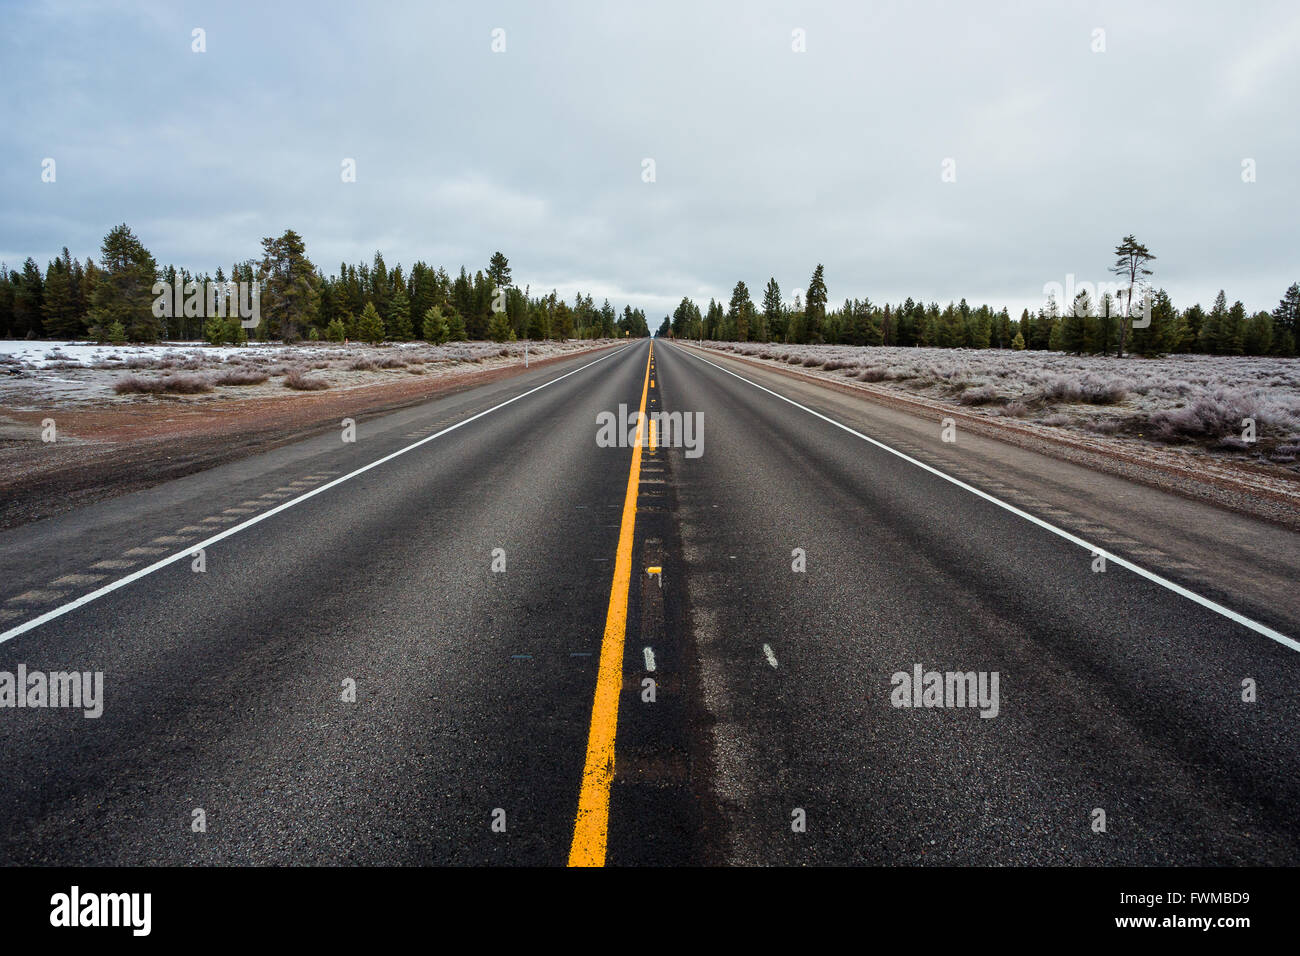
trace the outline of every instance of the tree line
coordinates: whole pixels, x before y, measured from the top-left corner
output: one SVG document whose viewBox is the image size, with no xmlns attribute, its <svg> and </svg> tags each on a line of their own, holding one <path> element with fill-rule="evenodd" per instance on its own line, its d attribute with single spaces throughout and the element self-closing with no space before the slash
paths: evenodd
<svg viewBox="0 0 1300 956">
<path fill-rule="evenodd" d="M 877 345 L 1050 350 L 1081 354 L 1123 355 L 1126 349 L 1142 356 L 1192 352 L 1233 355 L 1296 356 L 1300 329 L 1300 282 L 1289 286 L 1275 310 L 1248 313 L 1240 300 L 1229 306 L 1222 290 L 1208 311 L 1198 304 L 1178 310 L 1164 289 L 1152 289 L 1141 283 L 1154 256 L 1130 235 L 1115 249 L 1116 260 L 1111 269 L 1128 287 L 1113 297 L 1108 290 L 1095 300 L 1085 288 L 1064 308 L 1051 297 L 1034 314 L 1025 308 L 1018 319 L 985 303 L 974 308 L 964 299 L 944 305 L 907 298 L 903 303 L 873 303 L 867 298 L 845 299 L 841 307 L 829 309 L 823 265 L 817 264 L 805 292 L 795 294 L 792 307 L 786 304 L 777 279 L 770 277 L 757 306 L 744 280 L 737 282 L 727 304 L 711 299 L 705 311 L 686 296 L 659 327 L 658 334 L 682 338 L 808 344 Z"/>
<path fill-rule="evenodd" d="M 625 305 L 621 313 L 606 300 L 598 307 L 591 296 L 578 293 L 570 304 L 553 292 L 536 297 L 514 283 L 508 258 L 498 250 L 485 267 L 471 274 L 463 265 L 455 276 L 419 260 L 406 271 L 400 264 L 389 267 L 378 251 L 370 263 L 344 263 L 329 277 L 309 260 L 303 238 L 293 230 L 262 240 L 262 257 L 233 262 L 230 269 L 198 274 L 170 265 L 163 269 L 126 224 L 114 227 L 102 242 L 99 261 L 74 259 L 66 248 L 43 269 L 29 256 L 19 271 L 0 263 L 0 338 L 93 339 L 100 342 L 149 342 L 205 339 L 212 343 L 249 341 L 352 340 L 371 342 L 419 340 L 435 341 L 600 338 L 650 335 L 645 312 Z M 175 315 L 157 315 L 157 282 L 174 289 L 178 282 L 182 290 L 200 290 L 193 300 L 199 304 L 209 283 L 257 283 L 261 323 L 247 330 L 223 303 L 218 316 L 203 308 L 177 310 Z"/>
</svg>

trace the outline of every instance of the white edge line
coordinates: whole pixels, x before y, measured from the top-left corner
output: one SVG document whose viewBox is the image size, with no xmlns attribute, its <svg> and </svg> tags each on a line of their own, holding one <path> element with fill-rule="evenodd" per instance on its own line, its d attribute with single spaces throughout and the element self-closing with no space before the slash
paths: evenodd
<svg viewBox="0 0 1300 956">
<path fill-rule="evenodd" d="M 97 589 L 0 634 L 0 645 L 150 574 L 196 553 L 260 522 L 427 443 L 568 377 L 602 362 L 633 346 L 623 346 L 589 363 L 454 424 L 316 488 L 229 528 L 222 532 L 195 544 Z"/>
<path fill-rule="evenodd" d="M 839 428 L 893 455 L 1012 513 L 1080 547 L 1088 550 L 1148 580 L 1295 651 L 1300 652 L 1300 642 L 1196 593 L 1039 518 L 833 419 L 710 361 L 689 349 L 685 351 L 698 360 Z"/>
</svg>

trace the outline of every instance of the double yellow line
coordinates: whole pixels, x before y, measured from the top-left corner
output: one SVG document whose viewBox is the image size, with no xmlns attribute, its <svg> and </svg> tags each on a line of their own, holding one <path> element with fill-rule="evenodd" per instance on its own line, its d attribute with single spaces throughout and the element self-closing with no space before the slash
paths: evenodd
<svg viewBox="0 0 1300 956">
<path fill-rule="evenodd" d="M 615 769 L 615 743 L 622 675 L 634 532 L 651 365 L 654 361 L 652 340 L 644 378 L 631 465 L 622 513 L 619 539 L 602 644 L 580 795 L 568 866 L 603 866 L 606 858 L 610 791 Z"/>
</svg>

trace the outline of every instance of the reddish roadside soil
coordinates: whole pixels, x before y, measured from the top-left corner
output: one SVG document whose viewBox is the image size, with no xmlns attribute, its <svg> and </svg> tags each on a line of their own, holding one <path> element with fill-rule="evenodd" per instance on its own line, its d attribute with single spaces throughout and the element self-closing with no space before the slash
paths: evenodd
<svg viewBox="0 0 1300 956">
<path fill-rule="evenodd" d="M 180 398 L 155 397 L 109 407 L 70 407 L 57 410 L 58 441 L 49 445 L 40 441 L 41 422 L 50 412 L 0 409 L 4 416 L 18 424 L 7 431 L 23 430 L 28 437 L 0 437 L 0 529 L 13 527 L 230 462 L 336 427 L 343 416 L 360 420 L 523 373 L 523 364 L 487 369 L 469 369 L 431 379 L 420 377 L 334 392 L 288 392 L 282 397 L 189 402 Z M 532 360 L 530 369 L 569 358 L 585 351 Z"/>
</svg>

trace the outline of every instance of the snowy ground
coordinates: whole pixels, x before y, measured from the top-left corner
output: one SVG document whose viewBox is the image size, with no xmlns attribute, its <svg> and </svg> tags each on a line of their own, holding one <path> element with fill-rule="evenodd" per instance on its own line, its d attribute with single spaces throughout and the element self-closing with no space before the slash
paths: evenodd
<svg viewBox="0 0 1300 956">
<path fill-rule="evenodd" d="M 1300 472 L 1300 359 L 1191 355 L 1152 359 L 1064 355 L 1060 352 L 792 345 L 718 342 L 705 344 L 718 350 L 793 366 L 822 377 L 856 380 L 892 391 L 939 401 L 993 418 L 1009 417 L 1091 436 L 1113 436 L 1139 442 L 1194 447 L 1220 455 L 1267 462 Z M 1255 419 L 1256 442 L 1243 441 L 1243 419 Z"/>
<path fill-rule="evenodd" d="M 333 390 L 364 387 L 416 375 L 440 376 L 471 368 L 489 368 L 523 362 L 525 343 L 464 342 L 438 346 L 417 342 L 379 346 L 314 343 L 295 346 L 252 344 L 242 347 L 216 347 L 187 343 L 118 346 L 44 341 L 0 341 L 0 406 L 23 410 L 155 400 L 155 395 L 119 391 L 132 379 L 152 389 L 164 382 L 189 391 L 166 390 L 158 394 L 168 399 L 196 402 L 222 398 L 261 398 L 295 393 L 285 385 L 294 371 Z M 580 350 L 600 343 L 571 341 L 528 343 L 529 357 L 543 358 Z M 220 384 L 242 378 L 252 384 Z"/>
</svg>

